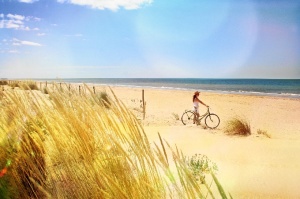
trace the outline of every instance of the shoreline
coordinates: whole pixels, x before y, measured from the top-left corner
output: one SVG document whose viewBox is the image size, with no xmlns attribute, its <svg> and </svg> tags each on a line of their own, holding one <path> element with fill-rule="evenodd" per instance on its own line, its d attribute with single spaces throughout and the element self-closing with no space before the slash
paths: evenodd
<svg viewBox="0 0 300 199">
<path fill-rule="evenodd" d="M 37 79 L 32 81 L 40 82 L 44 82 L 49 81 L 48 83 L 50 84 L 54 82 L 56 83 L 77 84 L 84 84 L 98 86 L 122 87 L 135 88 L 142 88 L 153 89 L 168 90 L 191 91 L 197 90 L 201 92 L 217 93 L 224 94 L 248 95 L 258 96 L 262 96 L 279 97 L 293 99 L 300 99 L 300 90 L 297 89 L 295 92 L 287 92 L 283 91 L 279 92 L 267 92 L 255 91 L 255 89 L 251 91 L 243 90 L 239 88 L 235 89 L 231 89 L 229 88 L 224 90 L 220 89 L 201 89 L 201 87 L 205 87 L 205 84 L 199 84 L 199 87 L 194 84 L 185 84 L 189 86 L 185 87 L 180 85 L 178 86 L 168 86 L 169 83 L 163 83 L 167 86 L 161 85 L 157 86 L 145 85 L 146 83 L 137 82 L 136 84 L 142 84 L 140 85 L 136 85 L 133 83 L 104 83 L 92 81 L 98 78 L 93 78 L 86 79 L 82 78 L 82 79 L 71 78 L 63 80 L 47 79 L 49 80 L 43 79 Z M 114 79 L 118 80 L 123 78 L 99 78 L 100 79 Z M 128 78 L 131 79 L 148 79 L 146 78 Z M 261 79 L 264 80 L 278 80 L 276 79 Z M 231 80 L 244 80 L 242 79 L 228 79 Z M 225 84 L 224 87 L 229 86 Z M 223 80 L 221 79 L 214 79 L 217 80 Z M 161 78 L 164 79 L 169 79 L 167 78 Z M 294 80 L 299 80 L 297 79 L 291 79 Z M 215 86 L 220 86 L 219 84 Z M 152 83 L 154 82 L 150 82 L 150 84 Z M 214 85 L 213 83 L 210 85 Z M 206 79 L 209 80 L 211 79 Z M 248 80 L 250 79 L 245 79 Z"/>
<path fill-rule="evenodd" d="M 259 92 L 239 91 L 232 91 L 212 90 L 208 90 L 198 89 L 198 91 L 203 92 L 218 94 L 228 94 L 241 95 L 258 96 L 275 97 L 282 98 L 295 99 L 299 99 L 300 101 L 300 94 L 296 94 L 292 93 L 291 94 L 287 93 L 267 93 Z M 195 89 L 187 88 L 183 88 L 165 87 L 161 87 L 145 86 L 129 85 L 109 84 L 88 83 L 87 83 L 82 83 L 83 84 L 90 85 L 106 87 L 114 87 L 133 88 L 145 89 L 164 90 L 184 91 L 188 91 L 193 92 L 195 91 Z M 69 83 L 72 84 L 81 84 L 81 83 Z"/>
</svg>

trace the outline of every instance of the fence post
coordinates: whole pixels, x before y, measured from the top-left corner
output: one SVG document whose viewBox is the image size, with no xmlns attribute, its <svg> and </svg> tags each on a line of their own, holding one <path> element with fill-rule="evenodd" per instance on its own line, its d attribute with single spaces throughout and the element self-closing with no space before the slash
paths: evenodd
<svg viewBox="0 0 300 199">
<path fill-rule="evenodd" d="M 143 119 L 145 119 L 145 106 L 144 93 L 144 88 L 142 91 L 142 100 L 143 114 Z"/>
<path fill-rule="evenodd" d="M 47 80 L 46 82 L 46 88 L 47 86 Z"/>
<path fill-rule="evenodd" d="M 95 86 L 93 86 L 93 89 L 95 95 Z"/>
<path fill-rule="evenodd" d="M 79 84 L 79 94 L 81 94 L 81 88 Z"/>
</svg>

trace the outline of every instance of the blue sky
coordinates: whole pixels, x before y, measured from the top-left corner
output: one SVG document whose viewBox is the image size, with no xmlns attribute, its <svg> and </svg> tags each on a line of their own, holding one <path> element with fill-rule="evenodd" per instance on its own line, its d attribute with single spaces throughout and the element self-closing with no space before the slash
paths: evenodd
<svg viewBox="0 0 300 199">
<path fill-rule="evenodd" d="M 177 77 L 204 78 L 300 78 L 300 1 L 294 0 L 146 0 L 0 0 L 0 78 L 49 78 L 146 77 L 158 77 L 173 78 Z"/>
</svg>

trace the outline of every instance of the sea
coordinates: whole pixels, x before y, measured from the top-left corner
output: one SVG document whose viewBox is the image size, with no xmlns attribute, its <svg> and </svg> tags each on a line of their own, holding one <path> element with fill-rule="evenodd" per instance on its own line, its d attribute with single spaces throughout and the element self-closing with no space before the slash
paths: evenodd
<svg viewBox="0 0 300 199">
<path fill-rule="evenodd" d="M 170 90 L 185 90 L 205 92 L 224 93 L 229 93 L 245 95 L 276 96 L 278 97 L 295 98 L 300 98 L 300 79 L 226 79 L 204 78 L 72 78 L 70 79 L 38 79 L 41 81 L 50 81 L 70 83 L 85 83 L 90 84 L 112 86 L 116 86 L 159 89 Z"/>
</svg>

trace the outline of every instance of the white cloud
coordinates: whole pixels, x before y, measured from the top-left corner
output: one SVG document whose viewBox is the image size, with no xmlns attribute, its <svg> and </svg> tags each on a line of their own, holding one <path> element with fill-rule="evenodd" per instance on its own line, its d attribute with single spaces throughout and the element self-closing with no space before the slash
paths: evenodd
<svg viewBox="0 0 300 199">
<path fill-rule="evenodd" d="M 24 3 L 31 3 L 39 1 L 40 0 L 19 0 L 19 2 Z"/>
<path fill-rule="evenodd" d="M 28 16 L 24 19 L 27 21 L 41 21 L 41 18 L 30 16 Z"/>
<path fill-rule="evenodd" d="M 5 25 L 6 28 L 11 29 L 20 29 L 21 27 L 21 25 L 17 24 L 16 24 L 12 21 L 7 21 L 7 23 Z"/>
<path fill-rule="evenodd" d="M 0 29 L 3 28 L 4 28 L 4 20 L 1 20 L 0 23 Z"/>
<path fill-rule="evenodd" d="M 3 28 L 19 30 L 23 30 L 27 31 L 34 30 L 39 30 L 39 28 L 33 28 L 33 29 L 27 26 L 26 26 L 24 22 L 34 21 L 35 22 L 41 21 L 41 19 L 36 17 L 30 16 L 25 17 L 25 16 L 14 14 L 7 14 L 5 19 L 5 15 L 4 14 L 0 14 L 0 18 L 2 18 L 0 21 L 0 29 Z"/>
<path fill-rule="evenodd" d="M 13 40 L 13 45 L 16 46 L 26 45 L 31 46 L 43 46 L 40 44 L 35 42 L 27 41 L 22 41 L 15 38 L 13 38 L 12 42 Z"/>
<path fill-rule="evenodd" d="M 27 41 L 21 41 L 22 46 L 23 45 L 36 46 L 43 46 L 41 44 L 33 42 Z"/>
<path fill-rule="evenodd" d="M 22 20 L 7 20 L 11 23 L 17 24 L 21 25 L 24 24 Z"/>
<path fill-rule="evenodd" d="M 107 9 L 114 10 L 114 11 L 119 9 L 122 7 L 125 9 L 131 10 L 132 9 L 136 9 L 140 8 L 140 6 L 145 4 L 149 4 L 153 1 L 151 0 L 56 0 L 60 3 L 69 3 L 78 5 L 87 6 L 97 9 L 102 9 L 100 10 Z"/>
<path fill-rule="evenodd" d="M 24 20 L 25 18 L 25 16 L 19 15 L 15 14 L 17 15 L 10 14 L 7 14 L 7 17 L 11 19 L 18 20 Z"/>
</svg>

